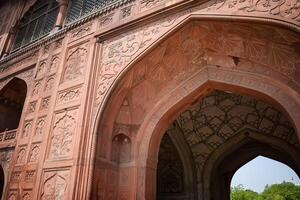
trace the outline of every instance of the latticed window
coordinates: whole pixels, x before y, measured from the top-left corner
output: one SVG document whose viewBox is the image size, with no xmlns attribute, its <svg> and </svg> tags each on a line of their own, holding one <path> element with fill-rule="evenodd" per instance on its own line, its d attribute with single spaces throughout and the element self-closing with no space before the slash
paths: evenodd
<svg viewBox="0 0 300 200">
<path fill-rule="evenodd" d="M 15 50 L 27 44 L 43 37 L 50 33 L 53 28 L 55 24 L 58 12 L 58 2 L 55 0 L 40 0 L 36 2 L 24 16 L 21 20 L 19 26 L 16 37 L 13 49 Z"/>
<path fill-rule="evenodd" d="M 72 0 L 70 8 L 67 16 L 66 23 L 68 23 L 72 22 L 81 17 L 87 15 L 92 12 L 102 8 L 118 0 Z"/>
</svg>

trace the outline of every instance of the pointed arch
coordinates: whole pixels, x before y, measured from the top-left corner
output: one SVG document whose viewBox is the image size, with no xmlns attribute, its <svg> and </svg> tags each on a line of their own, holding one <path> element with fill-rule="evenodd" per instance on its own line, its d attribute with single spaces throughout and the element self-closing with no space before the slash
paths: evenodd
<svg viewBox="0 0 300 200">
<path fill-rule="evenodd" d="M 16 129 L 18 128 L 25 100 L 27 93 L 27 86 L 25 81 L 21 79 L 17 78 L 14 78 L 8 82 L 0 91 L 0 111 L 1 109 L 0 116 L 0 132 Z"/>
</svg>

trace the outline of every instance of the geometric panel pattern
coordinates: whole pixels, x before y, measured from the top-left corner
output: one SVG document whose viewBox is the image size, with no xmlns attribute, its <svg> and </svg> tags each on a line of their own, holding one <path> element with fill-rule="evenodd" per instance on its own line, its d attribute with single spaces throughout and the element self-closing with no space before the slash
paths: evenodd
<svg viewBox="0 0 300 200">
<path fill-rule="evenodd" d="M 197 173 L 199 173 L 203 167 L 210 154 L 228 139 L 243 130 L 255 131 L 261 134 L 264 134 L 284 140 L 299 149 L 299 146 L 294 129 L 282 112 L 279 111 L 269 104 L 259 101 L 252 97 L 220 91 L 213 91 L 213 92 L 200 100 L 179 116 L 173 124 L 169 128 L 167 132 L 171 135 L 173 131 L 181 131 L 193 155 Z"/>
</svg>

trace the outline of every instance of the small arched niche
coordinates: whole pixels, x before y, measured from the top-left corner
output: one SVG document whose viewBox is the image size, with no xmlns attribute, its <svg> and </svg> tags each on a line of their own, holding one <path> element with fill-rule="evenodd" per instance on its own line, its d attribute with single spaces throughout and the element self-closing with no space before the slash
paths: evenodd
<svg viewBox="0 0 300 200">
<path fill-rule="evenodd" d="M 125 163 L 130 162 L 131 158 L 131 141 L 129 137 L 123 134 L 118 134 L 113 138 L 112 145 L 112 159 L 114 162 L 121 163 Z"/>
<path fill-rule="evenodd" d="M 20 119 L 22 112 L 23 107 L 27 92 L 27 87 L 26 82 L 18 78 L 13 78 L 8 84 L 4 86 L 2 90 L 0 92 L 0 132 L 6 131 L 13 130 L 18 128 Z"/>
</svg>

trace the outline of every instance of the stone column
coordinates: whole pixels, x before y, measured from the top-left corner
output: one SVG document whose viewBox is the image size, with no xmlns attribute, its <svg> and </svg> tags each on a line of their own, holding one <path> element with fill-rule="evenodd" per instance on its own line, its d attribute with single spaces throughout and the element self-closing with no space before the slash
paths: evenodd
<svg viewBox="0 0 300 200">
<path fill-rule="evenodd" d="M 57 0 L 59 4 L 59 10 L 56 21 L 54 30 L 58 30 L 62 28 L 64 20 L 66 16 L 66 13 L 68 5 L 68 0 Z"/>
</svg>

